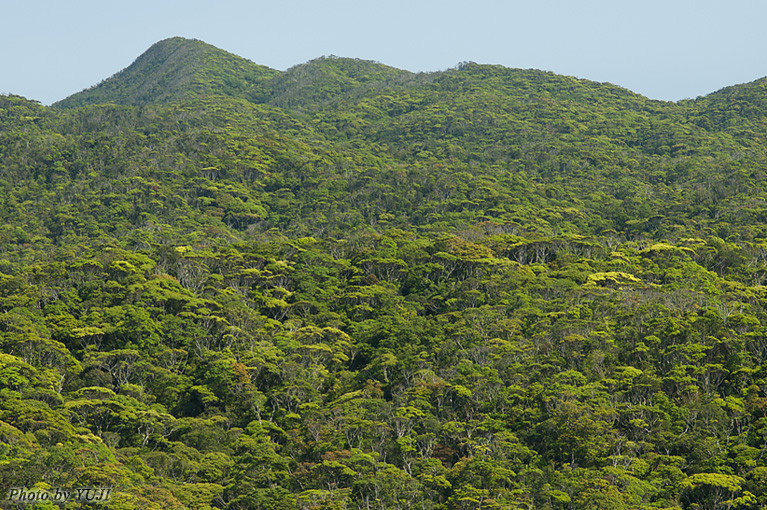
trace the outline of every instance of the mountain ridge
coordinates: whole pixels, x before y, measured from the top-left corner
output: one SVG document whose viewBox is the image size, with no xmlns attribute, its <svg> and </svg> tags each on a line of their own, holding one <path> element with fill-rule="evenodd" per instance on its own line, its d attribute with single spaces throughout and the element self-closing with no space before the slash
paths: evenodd
<svg viewBox="0 0 767 510">
<path fill-rule="evenodd" d="M 564 185 L 567 193 L 557 192 L 546 198 L 531 197 L 524 215 L 526 221 L 534 216 L 534 207 L 563 207 L 565 197 L 582 204 L 581 228 L 635 229 L 653 216 L 635 201 L 625 201 L 644 185 L 651 200 L 668 201 L 676 188 L 688 194 L 708 172 L 666 172 L 662 182 L 652 176 L 659 157 L 673 166 L 677 158 L 702 160 L 702 146 L 721 154 L 739 154 L 745 149 L 760 161 L 764 154 L 759 142 L 767 132 L 767 125 L 736 119 L 737 139 L 722 135 L 727 128 L 703 99 L 679 104 L 652 100 L 621 87 L 537 70 L 527 70 L 467 62 L 448 70 L 432 73 L 411 73 L 375 62 L 331 56 L 318 58 L 282 72 L 257 65 L 200 41 L 174 38 L 156 43 L 133 64 L 100 85 L 75 96 L 55 109 L 83 119 L 101 118 L 104 112 L 77 111 L 76 104 L 119 103 L 132 115 L 131 105 L 149 106 L 161 118 L 175 114 L 189 123 L 193 117 L 197 130 L 245 125 L 243 133 L 257 128 L 259 116 L 272 140 L 286 138 L 303 143 L 298 159 L 285 158 L 279 172 L 291 174 L 290 181 L 264 180 L 265 190 L 278 192 L 294 178 L 301 186 L 290 185 L 294 210 L 301 211 L 325 185 L 339 186 L 335 203 L 320 201 L 329 211 L 305 220 L 277 205 L 286 203 L 256 189 L 247 192 L 256 210 L 264 204 L 273 215 L 258 215 L 272 227 L 326 221 L 330 230 L 350 228 L 329 210 L 354 211 L 354 225 L 377 222 L 371 208 L 361 218 L 350 197 L 356 194 L 379 207 L 382 214 L 395 214 L 397 225 L 432 229 L 430 217 L 439 217 L 438 195 L 449 196 L 450 179 L 457 179 L 470 190 L 489 177 L 516 188 L 523 167 L 526 177 L 550 187 Z M 354 173 L 338 176 L 339 160 L 356 160 L 355 147 L 374 148 L 379 167 L 406 168 L 410 184 L 420 179 L 440 183 L 432 189 L 412 187 L 398 200 L 381 200 L 354 185 Z M 478 213 L 493 221 L 510 221 L 521 213 L 496 197 L 491 200 L 475 191 L 476 198 L 453 213 L 468 223 Z M 657 211 L 674 215 L 654 227 L 663 233 L 677 223 L 688 224 L 693 200 L 687 199 L 682 213 L 662 204 Z M 305 161 L 316 161 L 317 154 L 335 154 L 315 169 L 327 183 L 304 177 Z M 376 179 L 394 192 L 398 186 L 389 174 L 376 169 Z M 598 208 L 625 208 L 629 209 L 603 219 L 592 212 Z M 743 215 L 734 201 L 722 202 L 734 219 Z M 227 166 L 211 154 L 207 168 Z M 212 133 L 219 151 L 228 152 L 218 133 Z M 587 192 L 593 185 L 605 193 L 597 200 Z M 226 218 L 237 217 L 237 225 L 244 225 L 241 213 L 232 210 Z M 720 158 L 713 166 L 734 167 L 727 158 Z M 195 163 L 207 149 L 199 148 L 192 159 Z M 290 126 L 280 134 L 274 126 Z M 625 175 L 635 175 L 636 183 L 626 180 Z M 482 171 L 465 172 L 479 164 Z M 356 191 L 343 195 L 343 186 Z M 741 219 L 736 219 L 737 228 L 745 228 Z M 581 234 L 569 223 L 568 231 Z M 721 184 L 729 191 L 735 184 Z"/>
<path fill-rule="evenodd" d="M 199 40 L 174 37 L 156 43 L 138 57 L 131 65 L 96 85 L 56 102 L 53 106 L 67 108 L 88 104 L 109 103 L 140 105 L 156 102 L 166 102 L 175 98 L 204 93 L 216 93 L 241 97 L 258 102 L 274 102 L 281 104 L 279 99 L 274 100 L 273 96 L 280 97 L 280 91 L 258 90 L 269 80 L 275 82 L 268 87 L 279 89 L 292 82 L 301 81 L 301 88 L 311 87 L 318 78 L 336 78 L 336 93 L 347 91 L 361 84 L 413 77 L 439 77 L 456 70 L 479 67 L 543 73 L 553 76 L 565 76 L 545 71 L 518 69 L 471 63 L 459 63 L 453 70 L 439 71 L 428 73 L 414 73 L 369 60 L 332 56 L 319 57 L 302 64 L 298 64 L 285 71 L 279 71 L 257 64 Z M 195 80 L 206 59 L 224 59 L 227 67 L 213 70 L 213 78 L 223 80 L 225 75 L 229 75 L 229 89 L 222 83 L 205 84 Z M 640 96 L 620 86 L 585 80 L 580 81 L 622 90 L 632 95 Z M 125 82 L 139 81 L 126 87 Z M 247 84 L 238 83 L 243 77 Z M 191 54 L 193 59 L 181 58 Z M 159 86 L 160 79 L 166 82 Z"/>
<path fill-rule="evenodd" d="M 618 85 L 577 78 L 546 71 L 464 62 L 451 69 L 427 73 L 415 73 L 368 60 L 331 56 L 320 57 L 282 71 L 263 66 L 196 39 L 173 37 L 155 43 L 126 68 L 94 86 L 69 96 L 53 104 L 57 108 L 71 108 L 79 106 L 110 103 L 139 106 L 156 103 L 161 104 L 202 95 L 224 95 L 301 111 L 324 107 L 327 103 L 340 100 L 347 94 L 361 95 L 371 89 L 417 82 L 461 82 L 461 73 L 471 69 L 480 80 L 505 75 L 513 84 L 515 75 L 535 74 L 560 85 L 543 91 L 532 89 L 533 93 L 553 94 L 562 99 L 588 103 L 614 100 L 618 104 L 627 99 L 643 106 L 649 104 L 659 107 L 694 107 L 697 115 L 710 118 L 703 125 L 722 128 L 728 124 L 722 111 L 724 103 L 745 92 L 764 87 L 767 77 L 745 84 L 732 85 L 698 98 L 673 102 L 653 100 Z M 569 97 L 567 88 L 573 83 L 585 84 L 588 93 Z M 759 102 L 758 110 L 767 109 L 767 91 L 764 100 Z M 526 83 L 517 81 L 524 88 Z"/>
</svg>

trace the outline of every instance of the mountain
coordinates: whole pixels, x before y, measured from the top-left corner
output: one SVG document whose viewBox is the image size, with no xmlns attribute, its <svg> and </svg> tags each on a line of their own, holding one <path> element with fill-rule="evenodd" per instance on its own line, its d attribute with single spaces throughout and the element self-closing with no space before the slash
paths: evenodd
<svg viewBox="0 0 767 510">
<path fill-rule="evenodd" d="M 585 508 L 762 508 L 767 506 L 767 341 L 767 92 L 764 79 L 679 103 L 653 101 L 617 86 L 543 72 L 467 62 L 436 73 L 412 73 L 358 58 L 322 57 L 280 73 L 198 41 L 176 38 L 159 42 L 122 72 L 49 108 L 15 95 L 0 96 L 0 485 L 17 501 L 22 491 L 112 487 L 103 508 L 348 509 Z"/>
<path fill-rule="evenodd" d="M 278 74 L 276 70 L 261 66 L 200 41 L 175 37 L 155 43 L 131 65 L 110 78 L 93 87 L 55 103 L 53 107 L 66 108 L 95 104 L 109 103 L 138 106 L 154 103 L 164 103 L 201 95 L 220 94 L 230 96 L 257 94 L 261 83 Z"/>
<path fill-rule="evenodd" d="M 95 86 L 57 102 L 53 106 L 59 108 L 71 108 L 88 105 L 110 103 L 135 106 L 166 103 L 206 95 L 222 95 L 247 99 L 254 102 L 290 106 L 309 107 L 366 84 L 400 78 L 413 74 L 370 61 L 335 57 L 324 57 L 294 67 L 283 73 L 254 63 L 200 41 L 176 37 L 156 43 L 127 68 Z"/>
</svg>

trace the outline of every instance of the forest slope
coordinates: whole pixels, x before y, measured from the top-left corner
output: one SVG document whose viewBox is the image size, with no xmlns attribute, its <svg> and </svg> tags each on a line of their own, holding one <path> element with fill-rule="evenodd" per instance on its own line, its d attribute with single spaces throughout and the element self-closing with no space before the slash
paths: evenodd
<svg viewBox="0 0 767 510">
<path fill-rule="evenodd" d="M 123 72 L 50 108 L 16 96 L 0 96 L 0 487 L 115 487 L 106 509 L 535 508 L 760 508 L 767 505 L 767 286 L 767 156 L 763 147 L 766 91 L 761 81 L 733 87 L 691 102 L 655 102 L 618 87 L 541 72 L 465 63 L 444 72 L 415 74 L 364 60 L 324 57 L 278 73 L 202 43 L 176 38 L 158 43 Z"/>
</svg>

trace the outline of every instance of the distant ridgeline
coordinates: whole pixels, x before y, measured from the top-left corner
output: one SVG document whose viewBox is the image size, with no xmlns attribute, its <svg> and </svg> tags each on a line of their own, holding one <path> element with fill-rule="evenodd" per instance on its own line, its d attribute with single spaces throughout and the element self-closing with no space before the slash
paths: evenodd
<svg viewBox="0 0 767 510">
<path fill-rule="evenodd" d="M 431 509 L 530 508 L 551 509 L 764 508 L 767 502 L 767 83 L 764 79 L 679 103 L 656 102 L 616 86 L 542 72 L 468 63 L 442 72 L 417 74 L 361 59 L 322 57 L 280 73 L 198 41 L 174 38 L 157 43 L 127 68 L 99 84 L 48 107 L 17 96 L 0 96 L 0 475 L 6 501 L 98 487 L 110 491 L 103 509 Z"/>
</svg>

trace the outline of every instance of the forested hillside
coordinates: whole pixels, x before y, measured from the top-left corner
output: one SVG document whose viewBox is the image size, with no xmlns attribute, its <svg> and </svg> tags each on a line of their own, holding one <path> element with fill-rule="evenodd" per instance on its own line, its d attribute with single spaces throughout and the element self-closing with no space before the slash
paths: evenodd
<svg viewBox="0 0 767 510">
<path fill-rule="evenodd" d="M 539 71 L 465 63 L 443 72 L 417 74 L 358 59 L 322 57 L 280 73 L 197 41 L 175 38 L 158 43 L 122 72 L 49 108 L 14 95 L 0 96 L 0 488 L 114 487 L 103 509 L 544 509 L 763 508 L 767 498 L 767 81 L 738 85 L 698 99 L 672 103 L 653 101 L 618 87 Z"/>
</svg>

